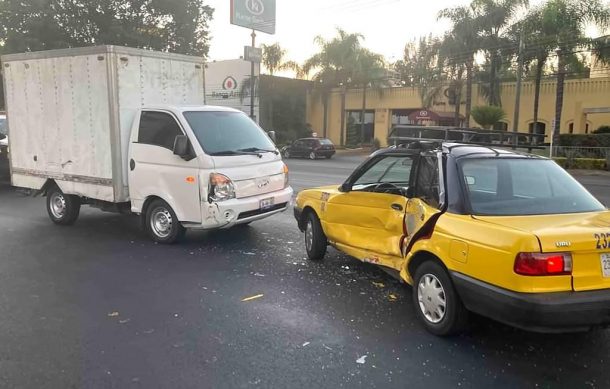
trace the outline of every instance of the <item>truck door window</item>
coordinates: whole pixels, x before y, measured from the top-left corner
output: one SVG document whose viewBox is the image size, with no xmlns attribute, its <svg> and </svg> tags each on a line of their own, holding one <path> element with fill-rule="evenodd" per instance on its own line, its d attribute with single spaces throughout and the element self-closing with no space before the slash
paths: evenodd
<svg viewBox="0 0 610 389">
<path fill-rule="evenodd" d="M 146 111 L 141 114 L 138 136 L 138 143 L 153 145 L 163 147 L 173 151 L 174 142 L 176 135 L 183 135 L 183 132 L 173 116 L 167 113 L 151 111 Z"/>
<path fill-rule="evenodd" d="M 426 156 L 421 158 L 419 161 L 418 173 L 416 182 L 415 193 L 415 197 L 419 198 L 424 201 L 429 205 L 435 207 L 439 208 L 439 182 L 438 159 L 435 157 Z"/>
</svg>

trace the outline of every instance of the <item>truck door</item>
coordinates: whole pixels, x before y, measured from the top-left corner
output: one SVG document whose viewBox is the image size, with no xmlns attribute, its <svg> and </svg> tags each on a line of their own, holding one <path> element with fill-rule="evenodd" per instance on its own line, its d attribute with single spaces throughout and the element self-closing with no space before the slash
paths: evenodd
<svg viewBox="0 0 610 389">
<path fill-rule="evenodd" d="M 132 205 L 139 210 L 148 196 L 157 196 L 168 202 L 181 222 L 190 222 L 201 223 L 201 207 L 198 171 L 199 167 L 197 157 L 187 161 L 178 156 L 173 154 L 173 146 L 176 135 L 186 135 L 176 118 L 170 112 L 146 110 L 142 112 L 137 133 L 132 136 L 129 155 L 129 188 Z"/>
<path fill-rule="evenodd" d="M 405 220 L 405 240 L 403 243 L 403 250 L 407 253 L 415 241 L 432 233 L 436 220 L 441 213 L 443 198 L 444 194 L 442 188 L 442 176 L 439 167 L 439 160 L 437 155 L 424 155 L 418 159 L 414 188 L 411 192 L 411 196 L 407 202 Z"/>
</svg>

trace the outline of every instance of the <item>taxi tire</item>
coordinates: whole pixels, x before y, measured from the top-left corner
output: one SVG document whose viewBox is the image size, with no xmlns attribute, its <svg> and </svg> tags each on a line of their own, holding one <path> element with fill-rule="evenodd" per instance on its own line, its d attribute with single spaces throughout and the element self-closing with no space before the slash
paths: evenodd
<svg viewBox="0 0 610 389">
<path fill-rule="evenodd" d="M 469 313 L 464 306 L 454 287 L 452 282 L 447 272 L 441 265 L 434 261 L 430 260 L 423 263 L 416 269 L 413 280 L 413 291 L 412 293 L 414 308 L 419 319 L 430 333 L 439 336 L 449 336 L 457 334 L 464 331 L 468 327 Z M 437 323 L 430 322 L 424 315 L 420 307 L 418 299 L 418 286 L 422 277 L 429 273 L 438 279 L 444 291 L 446 306 L 444 318 Z"/>
<path fill-rule="evenodd" d="M 307 255 L 310 260 L 317 261 L 322 260 L 326 254 L 328 241 L 326 237 L 321 226 L 319 219 L 316 214 L 311 210 L 307 215 L 305 221 L 305 227 L 306 231 L 305 236 L 306 241 L 305 243 Z M 308 248 L 307 239 L 308 239 L 307 230 L 308 226 L 311 222 L 312 234 L 313 235 L 311 244 Z"/>
</svg>

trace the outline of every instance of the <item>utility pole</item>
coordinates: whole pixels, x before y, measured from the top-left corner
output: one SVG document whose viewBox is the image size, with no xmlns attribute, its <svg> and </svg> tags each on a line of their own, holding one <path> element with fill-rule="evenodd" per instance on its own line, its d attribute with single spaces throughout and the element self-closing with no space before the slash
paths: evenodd
<svg viewBox="0 0 610 389">
<path fill-rule="evenodd" d="M 255 102 L 255 98 L 254 93 L 255 95 L 255 64 L 252 60 L 251 62 L 251 66 L 250 85 L 250 117 L 255 121 L 254 106 Z M 255 46 L 255 41 L 256 35 L 255 30 L 252 30 L 251 36 L 252 38 L 252 47 L 254 50 Z"/>
<path fill-rule="evenodd" d="M 513 123 L 513 132 L 518 132 L 519 121 L 520 109 L 520 103 L 522 84 L 523 62 L 523 35 L 522 30 L 519 35 L 518 63 L 517 74 L 515 103 Z M 516 137 L 515 142 L 516 144 Z"/>
<path fill-rule="evenodd" d="M 557 84 L 556 97 L 555 116 L 554 123 L 552 131 L 552 135 L 550 151 L 550 157 L 553 157 L 554 153 L 553 148 L 558 146 L 559 142 L 560 129 L 561 125 L 561 120 L 563 105 L 564 90 L 565 76 L 565 64 L 562 50 L 560 48 L 556 51 L 558 59 L 558 65 Z"/>
</svg>

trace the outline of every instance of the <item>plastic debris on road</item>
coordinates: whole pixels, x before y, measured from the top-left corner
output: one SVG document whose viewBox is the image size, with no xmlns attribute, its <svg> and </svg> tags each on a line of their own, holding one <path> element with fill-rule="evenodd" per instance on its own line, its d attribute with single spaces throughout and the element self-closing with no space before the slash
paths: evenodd
<svg viewBox="0 0 610 389">
<path fill-rule="evenodd" d="M 258 294 L 253 296 L 247 297 L 241 300 L 242 302 L 246 302 L 260 298 L 264 296 L 263 294 Z"/>
<path fill-rule="evenodd" d="M 302 347 L 305 347 L 310 344 L 310 342 L 306 342 L 302 344 Z"/>
<path fill-rule="evenodd" d="M 391 302 L 396 301 L 398 298 L 398 296 L 392 293 L 391 292 L 388 296 L 388 300 Z"/>
<path fill-rule="evenodd" d="M 356 363 L 361 364 L 365 364 L 366 362 L 367 355 L 363 355 L 365 356 L 362 356 L 356 360 Z"/>
<path fill-rule="evenodd" d="M 117 317 L 119 316 L 119 312 L 113 311 L 115 312 L 108 313 L 108 317 Z"/>
<path fill-rule="evenodd" d="M 373 280 L 372 284 L 377 287 L 380 288 L 384 288 L 385 286 L 385 284 L 381 282 L 374 282 Z"/>
</svg>

